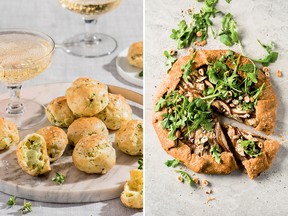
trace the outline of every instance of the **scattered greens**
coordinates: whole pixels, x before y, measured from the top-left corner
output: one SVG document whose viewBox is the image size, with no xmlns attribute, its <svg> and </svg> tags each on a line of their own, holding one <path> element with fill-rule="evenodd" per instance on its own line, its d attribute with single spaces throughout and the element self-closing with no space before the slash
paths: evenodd
<svg viewBox="0 0 288 216">
<path fill-rule="evenodd" d="M 187 127 L 187 133 L 183 135 L 186 136 L 191 133 L 190 132 L 202 127 L 207 130 L 211 132 L 213 126 L 212 121 L 212 114 L 211 110 L 210 105 L 203 100 L 199 98 L 193 99 L 190 103 L 188 98 L 176 91 L 172 91 L 172 92 L 159 100 L 155 107 L 155 112 L 159 111 L 165 107 L 169 110 L 161 116 L 163 116 L 163 120 L 161 121 L 161 125 L 163 129 L 168 129 L 169 133 L 168 134 L 168 139 L 173 140 L 177 140 L 176 131 L 181 128 Z"/>
<path fill-rule="evenodd" d="M 180 160 L 176 159 L 172 159 L 174 160 L 167 160 L 165 163 L 166 166 L 169 167 L 175 168 L 176 167 L 181 164 Z"/>
<path fill-rule="evenodd" d="M 212 147 L 211 145 L 210 152 L 211 154 L 212 152 L 212 156 L 217 163 L 221 163 L 221 150 L 215 143 Z"/>
<path fill-rule="evenodd" d="M 139 77 L 143 77 L 143 69 L 138 75 Z"/>
<path fill-rule="evenodd" d="M 164 56 L 166 57 L 165 66 L 169 66 L 168 67 L 167 73 L 171 70 L 172 66 L 177 59 L 177 58 L 172 55 L 166 50 L 164 52 Z"/>
<path fill-rule="evenodd" d="M 191 56 L 190 60 L 187 63 L 181 67 L 181 70 L 183 70 L 183 73 L 182 78 L 185 80 L 183 81 L 187 81 L 188 76 L 192 73 L 192 63 L 194 62 L 194 58 L 196 54 L 196 52 L 194 52 Z"/>
<path fill-rule="evenodd" d="M 16 198 L 17 197 L 13 196 L 12 197 L 11 196 L 7 202 L 7 204 L 10 208 L 16 204 Z"/>
<path fill-rule="evenodd" d="M 222 20 L 222 28 L 219 34 L 220 38 L 220 41 L 227 46 L 229 46 L 229 47 L 235 44 L 235 43 L 238 44 L 240 43 L 238 34 L 236 28 L 237 26 L 235 21 L 230 13 L 229 13 L 225 15 Z"/>
<path fill-rule="evenodd" d="M 140 156 L 138 160 L 138 169 L 143 170 L 143 156 Z"/>
<path fill-rule="evenodd" d="M 257 157 L 261 155 L 262 154 L 260 150 L 261 149 L 256 148 L 256 145 L 254 141 L 248 140 L 243 140 L 240 142 L 240 146 L 241 145 L 243 149 L 246 154 L 252 157 Z"/>
<path fill-rule="evenodd" d="M 26 202 L 26 200 L 24 200 L 24 204 L 22 208 L 19 210 L 23 213 L 21 214 L 26 214 L 30 212 L 32 212 L 32 206 L 31 202 Z"/>
<path fill-rule="evenodd" d="M 262 44 L 259 40 L 257 40 L 262 47 L 267 51 L 268 55 L 266 57 L 259 59 L 254 60 L 256 59 L 252 60 L 259 63 L 260 63 L 264 66 L 269 66 L 270 64 L 271 63 L 275 63 L 278 58 L 278 52 L 274 52 L 273 50 L 274 48 L 274 44 L 273 42 L 269 42 L 271 43 L 267 45 Z"/>
<path fill-rule="evenodd" d="M 52 178 L 52 181 L 58 184 L 59 185 L 63 183 L 64 183 L 65 179 L 65 176 L 63 174 L 56 172 L 56 177 Z"/>
<path fill-rule="evenodd" d="M 196 42 L 198 40 L 202 41 L 207 39 L 208 35 L 208 29 L 211 28 L 212 34 L 214 37 L 214 32 L 212 28 L 212 24 L 213 24 L 209 17 L 213 16 L 214 17 L 217 12 L 219 12 L 215 7 L 218 2 L 218 0 L 206 0 L 204 1 L 204 5 L 203 7 L 199 13 L 191 13 L 192 22 L 188 25 L 187 24 L 185 20 L 181 20 L 179 24 L 178 25 L 178 29 L 173 29 L 170 38 L 174 39 L 177 43 L 177 45 L 178 49 L 182 49 L 188 47 L 192 42 Z"/>
<path fill-rule="evenodd" d="M 190 175 L 186 172 L 181 170 L 175 170 L 176 173 L 180 173 L 183 179 L 183 182 L 186 182 L 191 186 L 194 182 Z"/>
<path fill-rule="evenodd" d="M 229 3 L 233 0 L 226 0 L 227 3 Z"/>
</svg>

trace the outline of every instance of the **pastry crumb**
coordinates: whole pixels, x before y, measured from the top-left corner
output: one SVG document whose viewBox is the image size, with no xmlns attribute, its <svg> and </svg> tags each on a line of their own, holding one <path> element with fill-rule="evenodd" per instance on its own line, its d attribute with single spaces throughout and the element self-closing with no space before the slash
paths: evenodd
<svg viewBox="0 0 288 216">
<path fill-rule="evenodd" d="M 279 69 L 277 72 L 277 77 L 281 77 L 282 75 L 282 73 Z"/>
<path fill-rule="evenodd" d="M 182 183 L 183 183 L 183 179 L 181 175 L 180 175 L 178 176 L 177 177 L 178 181 Z"/>
<path fill-rule="evenodd" d="M 193 178 L 193 180 L 195 184 L 199 184 L 199 178 L 195 178 L 197 177 Z"/>
<path fill-rule="evenodd" d="M 195 45 L 200 46 L 205 46 L 207 44 L 207 40 L 202 40 L 204 41 L 198 41 L 194 42 Z"/>
<path fill-rule="evenodd" d="M 204 204 L 206 204 L 211 201 L 216 200 L 216 198 L 214 197 L 208 197 L 206 203 Z"/>
<path fill-rule="evenodd" d="M 202 181 L 201 185 L 204 186 L 208 186 L 209 184 L 210 183 L 206 180 L 202 180 Z"/>
<path fill-rule="evenodd" d="M 208 189 L 206 192 L 206 194 L 212 194 L 213 190 L 212 192 L 212 189 Z"/>
</svg>

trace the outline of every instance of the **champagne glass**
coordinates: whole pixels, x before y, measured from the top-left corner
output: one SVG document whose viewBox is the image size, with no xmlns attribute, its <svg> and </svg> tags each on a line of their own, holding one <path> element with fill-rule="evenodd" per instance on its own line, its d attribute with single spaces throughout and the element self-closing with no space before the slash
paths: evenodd
<svg viewBox="0 0 288 216">
<path fill-rule="evenodd" d="M 2 116 L 14 122 L 20 130 L 32 128 L 43 120 L 45 119 L 45 107 L 42 105 L 32 100 L 20 99 L 22 84 L 25 81 L 33 78 L 45 70 L 50 63 L 55 46 L 53 39 L 42 33 L 34 31 L 22 29 L 2 29 L 0 32 L 0 81 L 6 85 L 10 96 L 10 99 L 0 101 L 0 112 Z"/>
<path fill-rule="evenodd" d="M 85 22 L 86 32 L 75 36 L 64 41 L 62 45 L 63 49 L 68 53 L 78 56 L 85 57 L 99 57 L 111 54 L 117 47 L 117 43 L 115 39 L 108 35 L 100 33 L 96 33 L 94 29 L 96 26 L 98 16 L 108 12 L 118 7 L 122 0 L 59 0 L 62 6 L 73 12 L 81 14 Z"/>
</svg>

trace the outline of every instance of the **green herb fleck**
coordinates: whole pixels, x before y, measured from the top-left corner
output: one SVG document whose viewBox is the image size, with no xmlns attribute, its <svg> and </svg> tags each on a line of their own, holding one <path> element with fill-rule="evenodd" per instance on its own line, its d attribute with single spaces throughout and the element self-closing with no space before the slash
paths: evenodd
<svg viewBox="0 0 288 216">
<path fill-rule="evenodd" d="M 143 156 L 140 156 L 138 160 L 138 169 L 143 170 Z"/>
<path fill-rule="evenodd" d="M 173 56 L 175 55 L 171 55 L 166 49 L 164 52 L 164 56 L 166 57 L 165 66 L 169 66 L 168 67 L 167 73 L 171 70 L 172 66 L 177 59 L 177 58 Z"/>
<path fill-rule="evenodd" d="M 272 63 L 276 62 L 276 61 L 278 58 L 278 52 L 274 52 L 273 50 L 275 45 L 274 44 L 273 42 L 269 42 L 271 43 L 267 45 L 262 44 L 259 40 L 257 40 L 262 47 L 267 51 L 268 55 L 266 57 L 258 59 L 255 60 L 255 58 L 253 61 L 260 63 L 264 66 L 269 66 L 271 62 Z"/>
<path fill-rule="evenodd" d="M 233 18 L 233 16 L 229 13 L 225 15 L 222 20 L 222 28 L 219 34 L 220 38 L 220 41 L 227 46 L 229 46 L 229 47 L 235 44 L 240 44 L 238 33 L 236 29 L 237 28 L 237 24 Z"/>
<path fill-rule="evenodd" d="M 16 198 L 17 197 L 13 196 L 12 197 L 11 196 L 7 202 L 7 204 L 10 208 L 16 204 Z"/>
<path fill-rule="evenodd" d="M 231 3 L 232 0 L 224 0 L 228 3 Z"/>
<path fill-rule="evenodd" d="M 187 63 L 181 67 L 181 70 L 183 70 L 183 73 L 182 78 L 185 79 L 183 80 L 187 82 L 187 79 L 192 72 L 192 63 L 194 63 L 194 58 L 196 54 L 196 52 L 194 52 L 191 56 L 190 60 Z"/>
<path fill-rule="evenodd" d="M 143 69 L 138 75 L 139 77 L 143 77 Z"/>
<path fill-rule="evenodd" d="M 19 210 L 23 213 L 21 214 L 26 214 L 30 212 L 32 212 L 32 206 L 31 202 L 26 202 L 26 200 L 24 200 L 24 204 L 22 208 Z"/>
<path fill-rule="evenodd" d="M 63 183 L 64 183 L 65 179 L 65 176 L 63 174 L 56 172 L 56 177 L 52 178 L 52 181 L 58 184 L 59 185 Z"/>
<path fill-rule="evenodd" d="M 261 155 L 262 153 L 259 148 L 256 148 L 256 145 L 254 141 L 248 140 L 243 140 L 240 142 L 240 146 L 241 145 L 243 149 L 246 154 L 252 157 L 257 157 Z"/>
<path fill-rule="evenodd" d="M 190 175 L 186 172 L 181 170 L 175 170 L 175 172 L 180 173 L 182 177 L 184 182 L 187 182 L 191 187 L 193 183 L 194 185 L 194 182 Z"/>
<path fill-rule="evenodd" d="M 217 163 L 221 163 L 221 150 L 215 143 L 212 147 L 211 145 L 210 152 L 211 154 L 212 152 L 212 156 Z"/>
<path fill-rule="evenodd" d="M 176 159 L 172 159 L 174 160 L 167 160 L 165 163 L 166 166 L 169 167 L 175 168 L 176 167 L 181 164 L 180 160 Z"/>
</svg>

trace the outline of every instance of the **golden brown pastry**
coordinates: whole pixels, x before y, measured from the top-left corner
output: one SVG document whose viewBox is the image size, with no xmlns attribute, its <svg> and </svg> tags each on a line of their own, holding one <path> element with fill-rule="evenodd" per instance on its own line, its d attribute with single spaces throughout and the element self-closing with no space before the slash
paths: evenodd
<svg viewBox="0 0 288 216">
<path fill-rule="evenodd" d="M 67 104 L 67 101 L 65 96 L 61 96 L 63 97 L 58 97 L 51 101 L 47 106 L 45 110 L 46 115 L 48 119 L 51 124 L 60 127 L 69 127 L 69 126 L 75 119 L 75 117 L 70 109 Z"/>
<path fill-rule="evenodd" d="M 90 136 L 95 134 L 108 137 L 109 133 L 104 123 L 99 119 L 95 117 L 89 117 L 85 118 L 83 117 L 74 121 L 69 127 L 67 133 L 68 139 L 70 143 L 76 145 L 80 139 L 84 137 L 85 136 Z"/>
<path fill-rule="evenodd" d="M 125 123 L 127 124 L 122 125 L 120 129 L 116 132 L 115 137 L 115 142 L 119 149 L 123 152 L 130 155 L 142 155 L 143 153 L 143 121 L 141 120 L 131 120 L 127 122 Z"/>
<path fill-rule="evenodd" d="M 46 142 L 47 152 L 50 159 L 50 162 L 53 162 L 59 159 L 62 155 L 68 143 L 68 139 L 66 133 L 60 128 L 52 126 L 48 126 L 38 130 L 36 133 L 42 135 Z"/>
<path fill-rule="evenodd" d="M 129 47 L 127 59 L 130 65 L 140 68 L 143 68 L 143 41 L 138 42 L 134 43 Z"/>
<path fill-rule="evenodd" d="M 37 176 L 41 174 L 43 174 L 50 171 L 51 170 L 50 165 L 49 157 L 48 157 L 45 139 L 40 135 L 35 133 L 31 134 L 28 134 L 18 145 L 16 151 L 18 162 L 23 171 L 33 176 Z"/>
<path fill-rule="evenodd" d="M 17 127 L 13 122 L 3 119 L 5 118 L 0 117 L 0 150 L 8 149 L 9 147 L 18 143 L 19 141 L 19 135 Z"/>
<path fill-rule="evenodd" d="M 235 154 L 237 158 L 241 161 L 247 172 L 248 176 L 252 179 L 258 176 L 263 172 L 268 169 L 269 169 L 272 164 L 274 158 L 275 158 L 279 148 L 280 148 L 280 144 L 276 140 L 266 139 L 262 137 L 256 135 L 244 130 L 239 129 L 239 128 L 226 125 L 228 135 L 230 139 L 235 150 Z"/>
<path fill-rule="evenodd" d="M 126 99 L 121 95 L 118 95 L 109 93 L 108 95 L 109 99 L 109 102 L 105 109 L 96 115 L 96 117 L 97 117 L 103 121 L 108 129 L 115 130 L 119 129 L 125 122 L 131 120 L 132 118 L 132 110 Z"/>
<path fill-rule="evenodd" d="M 80 78 L 75 80 L 70 88 L 67 89 L 66 93 L 67 103 L 69 107 L 75 116 L 80 117 L 89 117 L 94 116 L 103 110 L 108 104 L 109 99 L 108 98 L 108 87 L 100 82 L 89 78 Z"/>
<path fill-rule="evenodd" d="M 94 134 L 90 136 L 84 137 L 78 142 L 73 151 L 72 157 L 75 167 L 83 172 L 90 173 L 105 174 L 115 165 L 116 161 L 116 155 L 115 150 L 109 140 L 107 136 L 103 136 Z"/>
<path fill-rule="evenodd" d="M 126 182 L 124 186 L 124 190 L 121 194 L 120 198 L 122 203 L 126 206 L 130 208 L 135 208 L 140 209 L 138 208 L 143 208 L 143 174 L 142 170 L 136 169 L 134 169 L 130 171 L 130 180 Z"/>
</svg>

